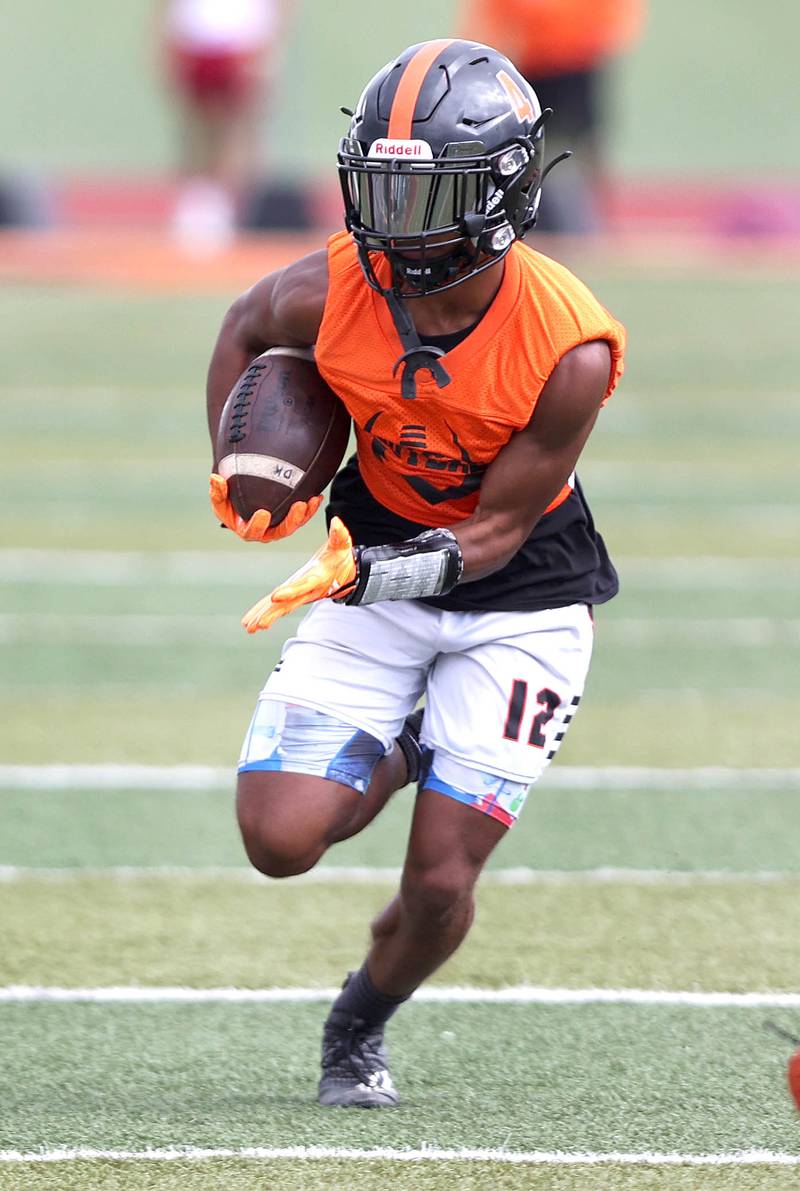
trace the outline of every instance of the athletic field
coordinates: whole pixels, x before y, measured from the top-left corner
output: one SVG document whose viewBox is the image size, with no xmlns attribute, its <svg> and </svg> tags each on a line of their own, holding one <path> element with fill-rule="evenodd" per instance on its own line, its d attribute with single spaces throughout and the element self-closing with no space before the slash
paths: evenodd
<svg viewBox="0 0 800 1191">
<path fill-rule="evenodd" d="M 320 542 L 321 518 L 281 547 L 245 546 L 217 528 L 207 508 L 203 378 L 212 340 L 229 300 L 288 248 L 257 244 L 204 268 L 143 244 L 89 254 L 83 247 L 9 240 L 0 245 L 4 507 L 0 585 L 0 1190 L 379 1188 L 664 1189 L 793 1189 L 800 1180 L 800 1120 L 785 1087 L 790 1047 L 767 1024 L 800 1034 L 800 826 L 800 648 L 796 252 L 729 256 L 705 246 L 634 245 L 616 257 L 563 244 L 552 250 L 584 276 L 631 331 L 629 370 L 593 437 L 579 472 L 622 577 L 622 595 L 597 615 L 597 648 L 586 698 L 552 769 L 494 858 L 479 891 L 479 917 L 467 944 L 391 1024 L 388 1039 L 403 1106 L 393 1112 L 323 1111 L 314 1106 L 320 1026 L 337 984 L 363 957 L 369 919 L 393 893 L 413 797 L 404 790 L 365 834 L 332 851 L 311 877 L 271 883 L 247 870 L 232 817 L 232 769 L 255 696 L 291 624 L 248 639 L 238 617 Z"/>
</svg>

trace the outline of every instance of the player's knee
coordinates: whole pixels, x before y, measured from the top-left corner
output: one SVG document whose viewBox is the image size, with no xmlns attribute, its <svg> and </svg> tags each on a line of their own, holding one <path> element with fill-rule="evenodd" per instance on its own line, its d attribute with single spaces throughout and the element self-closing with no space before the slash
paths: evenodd
<svg viewBox="0 0 800 1191">
<path fill-rule="evenodd" d="M 264 875 L 275 878 L 280 878 L 298 875 L 309 870 L 316 864 L 325 849 L 319 846 L 310 846 L 307 840 L 300 836 L 287 837 L 239 823 L 246 854 L 252 865 Z"/>
<path fill-rule="evenodd" d="M 308 871 L 315 865 L 325 850 L 325 843 L 319 839 L 308 824 L 278 807 L 267 805 L 261 799 L 250 796 L 240 786 L 237 802 L 237 818 L 245 850 L 252 865 L 266 876 L 277 878 L 292 876 Z"/>
<path fill-rule="evenodd" d="M 452 920 L 471 916 L 475 875 L 470 867 L 450 862 L 431 867 L 407 869 L 403 885 L 403 898 L 407 910 L 415 919 L 429 927 L 446 925 Z"/>
<path fill-rule="evenodd" d="M 318 854 L 299 853 L 295 854 L 284 851 L 278 851 L 265 847 L 262 841 L 249 840 L 245 837 L 244 842 L 247 855 L 253 867 L 266 876 L 273 878 L 284 878 L 298 875 L 308 871 L 313 867 L 318 858 Z"/>
</svg>

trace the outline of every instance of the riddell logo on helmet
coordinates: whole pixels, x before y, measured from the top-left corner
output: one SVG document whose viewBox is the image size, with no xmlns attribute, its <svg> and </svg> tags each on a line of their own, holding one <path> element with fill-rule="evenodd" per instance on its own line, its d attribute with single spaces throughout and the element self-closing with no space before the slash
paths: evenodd
<svg viewBox="0 0 800 1191">
<path fill-rule="evenodd" d="M 377 157 L 433 159 L 433 153 L 431 147 L 427 142 L 417 139 L 395 139 L 379 138 L 371 144 L 368 154 L 369 157 Z"/>
</svg>

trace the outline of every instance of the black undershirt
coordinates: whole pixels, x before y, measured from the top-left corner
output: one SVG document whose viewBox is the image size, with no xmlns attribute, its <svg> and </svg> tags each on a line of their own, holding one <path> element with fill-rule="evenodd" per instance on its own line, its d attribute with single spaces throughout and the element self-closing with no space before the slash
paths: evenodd
<svg viewBox="0 0 800 1191">
<path fill-rule="evenodd" d="M 594 522 L 577 477 L 574 490 L 561 505 L 541 518 L 521 548 L 503 568 L 479 580 L 459 584 L 449 594 L 420 601 L 434 607 L 458 611 L 535 611 L 577 603 L 600 604 L 608 601 L 618 592 L 618 577 Z M 394 514 L 375 499 L 363 481 L 355 454 L 334 479 L 327 511 L 328 523 L 334 514 L 343 520 L 357 543 L 369 546 L 404 541 L 429 528 Z M 438 347 L 448 353 L 471 333 L 475 325 L 446 335 L 419 337 L 423 345 Z"/>
</svg>

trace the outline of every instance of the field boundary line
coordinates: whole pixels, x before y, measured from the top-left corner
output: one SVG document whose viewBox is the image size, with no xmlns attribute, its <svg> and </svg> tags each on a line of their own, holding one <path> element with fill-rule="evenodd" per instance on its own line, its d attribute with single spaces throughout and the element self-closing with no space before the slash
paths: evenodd
<svg viewBox="0 0 800 1191">
<path fill-rule="evenodd" d="M 235 780 L 235 768 L 188 764 L 160 765 L 104 763 L 93 764 L 65 763 L 40 765 L 0 764 L 0 790 L 204 790 L 232 788 Z M 542 786 L 560 789 L 647 789 L 672 790 L 677 786 L 690 790 L 756 788 L 800 788 L 800 768 L 741 768 L 718 766 L 679 768 L 629 766 L 558 766 L 549 770 Z"/>
<path fill-rule="evenodd" d="M 206 584 L 226 586 L 263 581 L 264 561 L 244 552 L 234 555 L 225 548 L 218 551 L 175 551 L 65 550 L 56 548 L 0 547 L 0 583 L 52 584 L 56 582 L 105 586 L 131 585 L 136 586 Z M 659 590 L 666 586 L 707 589 L 730 588 L 750 589 L 768 582 L 771 588 L 795 591 L 800 577 L 800 560 L 768 556 L 671 555 L 655 558 L 620 555 L 615 561 L 630 585 L 649 590 Z M 281 559 L 289 572 L 295 557 L 298 566 L 305 556 L 290 549 L 281 551 Z"/>
<path fill-rule="evenodd" d="M 66 1148 L 47 1151 L 0 1151 L 0 1163 L 51 1163 L 79 1161 L 205 1161 L 217 1159 L 272 1160 L 329 1160 L 421 1162 L 483 1162 L 515 1165 L 572 1166 L 616 1165 L 659 1166 L 800 1166 L 800 1155 L 762 1149 L 700 1154 L 655 1151 L 629 1152 L 512 1151 L 504 1149 L 450 1149 L 431 1147 L 412 1149 L 377 1147 L 366 1149 L 320 1146 L 209 1148 L 186 1146 L 170 1147 L 140 1151 Z"/>
<path fill-rule="evenodd" d="M 567 870 L 553 870 L 524 867 L 510 867 L 483 871 L 480 880 L 481 886 L 555 886 L 624 884 L 689 887 L 695 885 L 740 884 L 770 884 L 800 880 L 800 871 L 762 870 L 758 871 L 641 869 L 614 867 Z M 93 879 L 105 879 L 123 882 L 153 879 L 196 880 L 220 880 L 272 888 L 286 888 L 286 879 L 270 879 L 249 866 L 127 866 L 47 867 L 0 865 L 0 885 L 29 880 L 57 883 Z M 361 885 L 397 883 L 403 870 L 399 867 L 339 866 L 320 866 L 290 879 L 292 884 L 325 885 Z"/>
<path fill-rule="evenodd" d="M 464 986 L 424 986 L 414 994 L 414 1003 L 561 1005 L 592 1004 L 669 1006 L 709 1008 L 800 1008 L 800 992 L 701 992 L 690 990 L 675 991 L 619 988 L 551 988 L 526 985 L 500 988 L 483 988 Z M 148 986 L 62 987 L 48 986 L 9 985 L 0 987 L 0 1002 L 117 1003 L 307 1003 L 326 1002 L 334 999 L 341 989 L 335 988 L 299 987 L 267 988 Z"/>
<path fill-rule="evenodd" d="M 238 638 L 240 631 L 236 618 L 224 613 L 191 614 L 83 613 L 1 613 L 0 618 L 0 644 L 24 643 L 45 635 L 50 642 L 76 644 L 110 644 L 117 647 L 159 647 L 178 642 L 203 640 L 227 644 Z M 681 618 L 656 617 L 613 617 L 604 622 L 602 629 L 603 640 L 610 644 L 634 649 L 682 644 L 696 644 L 708 648 L 759 648 L 776 645 L 790 649 L 800 646 L 800 619 L 775 617 Z"/>
</svg>

